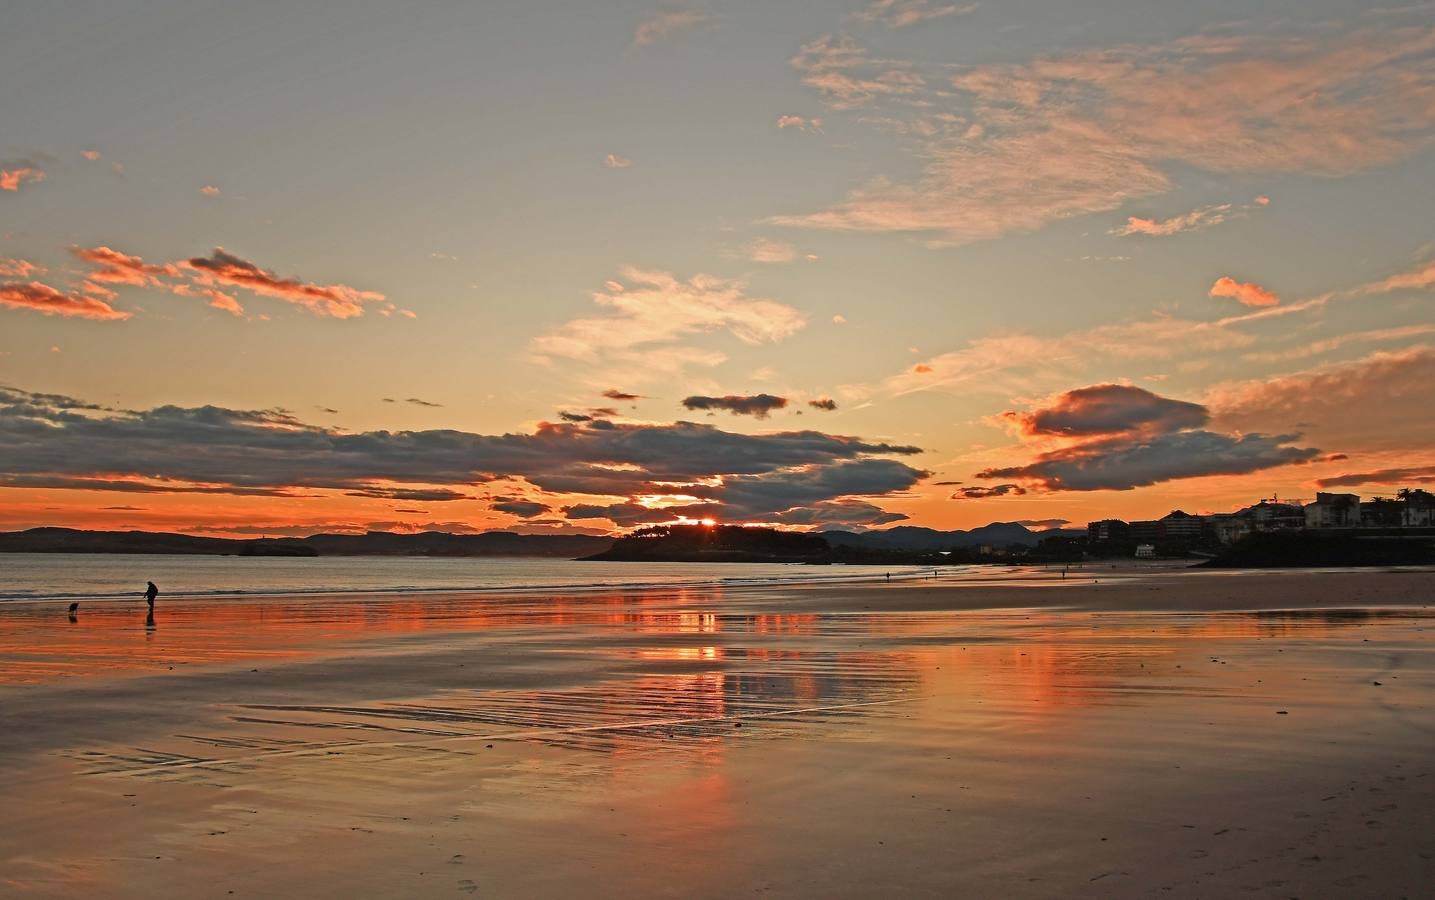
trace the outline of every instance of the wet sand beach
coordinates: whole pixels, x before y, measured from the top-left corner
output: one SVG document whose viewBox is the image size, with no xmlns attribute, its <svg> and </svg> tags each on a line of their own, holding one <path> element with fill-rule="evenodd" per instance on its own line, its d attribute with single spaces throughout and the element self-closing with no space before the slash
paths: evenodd
<svg viewBox="0 0 1435 900">
<path fill-rule="evenodd" d="M 161 600 L 151 628 L 141 603 L 83 603 L 73 624 L 59 603 L 0 604 L 0 766 L 7 778 L 0 832 L 0 894 L 43 897 L 664 896 L 1429 896 L 1435 867 L 1435 572 L 1227 572 L 1094 569 L 994 574 L 990 580 L 526 594 Z"/>
</svg>

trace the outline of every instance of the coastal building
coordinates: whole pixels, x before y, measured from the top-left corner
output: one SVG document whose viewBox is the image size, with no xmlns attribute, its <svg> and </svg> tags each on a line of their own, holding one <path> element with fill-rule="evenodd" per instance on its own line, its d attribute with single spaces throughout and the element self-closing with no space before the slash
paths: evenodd
<svg viewBox="0 0 1435 900">
<path fill-rule="evenodd" d="M 1404 508 L 1403 504 L 1399 501 L 1387 498 L 1376 498 L 1360 503 L 1359 525 L 1363 528 L 1385 528 L 1400 527 L 1402 523 Z"/>
<path fill-rule="evenodd" d="M 1252 533 L 1253 527 L 1251 518 L 1235 514 L 1226 513 L 1206 516 L 1204 524 L 1206 531 L 1215 542 L 1223 546 L 1233 544 Z"/>
<path fill-rule="evenodd" d="M 1125 521 L 1116 519 L 1107 519 L 1088 523 L 1087 538 L 1089 544 L 1108 543 L 1124 543 L 1130 541 L 1130 527 Z"/>
<path fill-rule="evenodd" d="M 1407 489 L 1400 490 L 1397 495 L 1403 504 L 1401 524 L 1405 527 L 1435 527 L 1435 494 L 1422 489 Z"/>
<path fill-rule="evenodd" d="M 1202 517 L 1189 514 L 1181 510 L 1175 510 L 1158 520 L 1158 539 L 1168 543 L 1193 543 L 1199 541 L 1203 527 Z"/>
<path fill-rule="evenodd" d="M 1248 518 L 1254 531 L 1264 532 L 1291 529 L 1303 529 L 1306 525 L 1305 513 L 1302 506 L 1294 503 L 1282 502 L 1276 499 L 1262 499 L 1258 504 L 1239 510 L 1236 515 Z"/>
<path fill-rule="evenodd" d="M 1136 546 L 1134 554 L 1136 558 L 1154 558 L 1156 554 L 1154 544 L 1144 543 Z"/>
<path fill-rule="evenodd" d="M 1158 542 L 1161 532 L 1161 528 L 1159 520 L 1141 520 L 1130 522 L 1128 528 L 1129 540 L 1139 544 L 1149 544 L 1154 546 Z"/>
<path fill-rule="evenodd" d="M 1305 505 L 1303 510 L 1304 520 L 1304 527 L 1313 529 L 1330 528 L 1353 528 L 1361 525 L 1361 504 L 1359 495 L 1319 492 L 1314 502 Z"/>
</svg>

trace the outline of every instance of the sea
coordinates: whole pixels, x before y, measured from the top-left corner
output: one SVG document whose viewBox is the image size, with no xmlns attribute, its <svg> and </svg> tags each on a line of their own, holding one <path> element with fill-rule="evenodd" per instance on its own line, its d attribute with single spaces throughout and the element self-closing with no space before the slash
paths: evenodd
<svg viewBox="0 0 1435 900">
<path fill-rule="evenodd" d="M 236 596 L 495 592 L 784 584 L 930 577 L 933 569 L 898 566 L 648 562 L 598 562 L 542 558 L 316 557 L 305 558 L 174 555 L 0 553 L 0 601 L 122 600 L 139 598 L 150 580 L 156 583 L 163 599 Z"/>
</svg>

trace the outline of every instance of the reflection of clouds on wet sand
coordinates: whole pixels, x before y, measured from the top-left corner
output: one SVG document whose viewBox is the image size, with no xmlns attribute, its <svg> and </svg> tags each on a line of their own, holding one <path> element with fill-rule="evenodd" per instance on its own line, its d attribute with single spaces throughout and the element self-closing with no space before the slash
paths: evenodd
<svg viewBox="0 0 1435 900">
<path fill-rule="evenodd" d="M 1143 819 L 1181 830 L 1193 797 L 1226 790 L 1226 756 L 1236 772 L 1265 771 L 1269 757 L 1303 760 L 1280 776 L 1317 778 L 1346 733 L 1408 765 L 1411 735 L 1428 744 L 1429 714 L 1410 702 L 1435 686 L 1424 635 L 1428 610 L 1296 613 L 1079 612 L 1032 609 L 831 612 L 820 595 L 783 613 L 738 592 L 682 591 L 539 597 L 214 602 L 170 605 L 148 636 L 134 607 L 93 605 L 77 624 L 22 608 L 0 611 L 0 697 L 17 728 L 0 735 L 0 758 L 12 764 L 11 800 L 31 824 L 0 840 L 0 862 L 21 858 L 11 882 L 63 893 L 145 882 L 139 863 L 159 855 L 190 875 L 283 892 L 294 876 L 413 894 L 411 860 L 478 885 L 485 874 L 524 894 L 550 876 L 549 893 L 592 870 L 617 878 L 636 847 L 653 873 L 648 890 L 688 879 L 696 892 L 760 887 L 789 852 L 833 872 L 896 840 L 912 846 L 910 861 L 965 846 L 967 873 L 998 859 L 980 845 L 988 834 L 1046 844 L 1052 859 L 1070 858 L 1066 842 L 1090 838 L 1069 816 L 1102 816 L 1115 834 L 1130 803 L 1143 803 Z M 63 840 L 79 808 L 116 824 L 77 850 Z M 887 873 L 892 880 L 946 872 L 907 863 Z M 1096 795 L 1126 797 L 1109 808 L 1089 805 Z M 33 851 L 35 841 L 53 841 L 51 856 Z M 66 866 L 45 863 L 64 846 Z"/>
</svg>

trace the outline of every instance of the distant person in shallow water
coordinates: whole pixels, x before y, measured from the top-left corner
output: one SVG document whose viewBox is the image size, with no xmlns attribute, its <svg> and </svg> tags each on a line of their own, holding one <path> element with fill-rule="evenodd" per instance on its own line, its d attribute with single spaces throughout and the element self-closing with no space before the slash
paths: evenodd
<svg viewBox="0 0 1435 900">
<path fill-rule="evenodd" d="M 152 614 L 154 608 L 155 600 L 159 592 L 157 586 L 151 581 L 147 583 L 147 588 L 144 595 L 151 613 Z"/>
<path fill-rule="evenodd" d="M 77 622 L 77 611 L 79 607 L 79 602 L 77 601 L 71 603 L 68 608 L 68 617 L 71 622 Z"/>
</svg>

